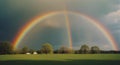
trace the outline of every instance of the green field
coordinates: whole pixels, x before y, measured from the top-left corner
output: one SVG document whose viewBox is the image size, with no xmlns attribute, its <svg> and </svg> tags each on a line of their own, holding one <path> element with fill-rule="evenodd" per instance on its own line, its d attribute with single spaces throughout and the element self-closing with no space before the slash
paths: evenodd
<svg viewBox="0 0 120 65">
<path fill-rule="evenodd" d="M 0 55 L 0 65 L 120 65 L 120 54 L 41 54 L 39 55 Z"/>
</svg>

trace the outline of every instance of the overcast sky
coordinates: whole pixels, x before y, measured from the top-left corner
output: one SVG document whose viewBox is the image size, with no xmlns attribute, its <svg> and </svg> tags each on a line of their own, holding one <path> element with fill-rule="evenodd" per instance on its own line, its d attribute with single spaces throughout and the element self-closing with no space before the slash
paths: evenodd
<svg viewBox="0 0 120 65">
<path fill-rule="evenodd" d="M 38 15 L 40 15 L 49 12 L 55 11 L 59 11 L 64 10 L 64 6 L 66 6 L 66 10 L 69 11 L 81 12 L 82 13 L 92 17 L 97 20 L 101 23 L 108 29 L 115 39 L 116 43 L 117 42 L 119 49 L 120 47 L 120 14 L 120 0 L 0 0 L 0 41 L 12 41 L 15 36 L 21 27 L 27 22 L 31 19 Z M 55 20 L 56 22 L 55 18 L 60 21 L 57 21 L 57 22 L 61 21 L 65 18 L 62 18 L 63 17 L 59 15 L 58 17 L 57 16 L 49 18 L 47 21 L 50 19 L 54 20 L 53 22 L 54 23 L 56 23 L 52 25 L 57 25 L 59 24 L 54 22 Z M 77 34 L 78 33 L 73 33 L 73 42 L 75 41 L 77 44 L 73 46 L 77 46 L 78 45 L 77 43 L 83 43 L 81 42 L 76 42 L 75 40 L 79 38 L 78 36 L 76 39 L 75 34 Z M 59 35 L 55 37 L 58 37 L 60 43 L 62 43 L 64 43 L 60 41 L 64 39 Z M 36 38 L 43 37 L 42 40 L 46 39 L 46 36 L 40 36 Z M 75 20 L 75 16 L 72 18 L 73 17 L 69 16 L 71 20 L 71 22 L 74 18 Z M 60 32 L 61 31 L 65 29 L 60 30 L 56 29 L 53 30 L 56 30 Z M 48 28 L 46 26 L 45 28 L 50 30 L 52 30 Z M 65 32 L 62 32 L 58 34 L 61 34 Z M 60 19 L 61 20 L 57 19 L 57 18 L 61 18 Z M 73 26 L 72 28 L 74 28 L 74 23 Z M 42 35 L 42 32 L 38 32 L 41 33 Z M 94 34 L 95 32 L 97 36 L 97 34 L 95 31 Z M 107 45 L 105 46 L 108 48 Z M 81 20 L 79 19 L 78 19 L 76 20 Z M 45 24 L 50 24 L 48 23 L 47 23 Z M 84 26 L 86 26 L 85 23 Z M 51 35 L 53 34 L 52 32 Z M 100 39 L 102 40 L 101 37 Z M 113 49 L 111 48 L 110 48 L 109 49 Z M 72 21 L 71 23 L 73 23 Z M 90 25 L 92 25 L 91 23 Z M 86 30 L 88 30 L 87 28 Z M 46 30 L 45 32 L 47 32 Z M 54 33 L 55 35 L 55 32 Z M 54 42 L 53 43 L 54 45 Z"/>
</svg>

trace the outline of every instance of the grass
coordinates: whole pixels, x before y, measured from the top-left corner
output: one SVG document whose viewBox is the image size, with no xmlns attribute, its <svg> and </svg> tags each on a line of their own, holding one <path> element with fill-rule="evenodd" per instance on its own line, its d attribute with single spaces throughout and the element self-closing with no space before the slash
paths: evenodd
<svg viewBox="0 0 120 65">
<path fill-rule="evenodd" d="M 41 54 L 39 55 L 0 55 L 0 65 L 120 65 L 120 54 Z"/>
</svg>

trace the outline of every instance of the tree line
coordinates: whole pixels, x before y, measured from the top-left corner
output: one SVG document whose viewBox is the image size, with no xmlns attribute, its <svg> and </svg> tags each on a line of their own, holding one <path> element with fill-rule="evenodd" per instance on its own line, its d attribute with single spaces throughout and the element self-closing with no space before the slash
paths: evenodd
<svg viewBox="0 0 120 65">
<path fill-rule="evenodd" d="M 89 46 L 85 44 L 80 47 L 80 49 L 76 50 L 74 50 L 70 48 L 63 46 L 62 46 L 56 50 L 54 50 L 52 45 L 49 43 L 44 43 L 39 50 L 36 50 L 30 49 L 27 47 L 23 47 L 23 48 L 19 50 L 15 50 L 11 49 L 13 48 L 10 42 L 0 42 L 0 54 L 24 54 L 28 53 L 33 54 L 35 52 L 37 52 L 39 54 L 101 54 L 99 53 L 105 54 L 103 53 L 107 54 L 106 53 L 112 54 L 110 53 L 120 53 L 120 51 L 113 51 L 115 50 L 111 51 L 107 51 L 101 50 L 100 49 L 98 46 L 94 46 L 90 47 Z"/>
</svg>

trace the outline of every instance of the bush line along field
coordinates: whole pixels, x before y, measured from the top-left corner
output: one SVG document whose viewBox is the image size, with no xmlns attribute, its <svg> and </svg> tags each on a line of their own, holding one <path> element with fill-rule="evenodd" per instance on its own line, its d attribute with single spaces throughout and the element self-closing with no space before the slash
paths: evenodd
<svg viewBox="0 0 120 65">
<path fill-rule="evenodd" d="M 27 65 L 25 64 L 34 65 L 38 64 L 45 65 L 62 65 L 60 64 L 67 65 L 65 64 L 70 65 L 74 65 L 72 64 L 76 65 L 80 65 L 81 64 L 86 65 L 90 64 L 95 65 L 102 65 L 100 64 L 105 65 L 113 65 L 111 64 L 115 65 L 119 65 L 120 63 L 120 54 L 47 54 L 31 55 L 26 55 L 22 54 L 24 55 L 0 55 L 0 65 L 9 65 L 7 64 L 12 65 L 12 64 L 17 65 Z"/>
</svg>

